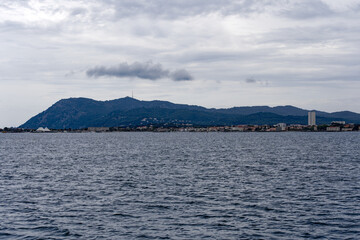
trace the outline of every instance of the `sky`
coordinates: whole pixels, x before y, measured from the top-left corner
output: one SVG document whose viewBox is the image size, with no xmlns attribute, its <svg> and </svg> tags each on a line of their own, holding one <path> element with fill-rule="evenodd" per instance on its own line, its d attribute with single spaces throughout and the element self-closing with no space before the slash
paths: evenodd
<svg viewBox="0 0 360 240">
<path fill-rule="evenodd" d="M 0 0 L 0 127 L 18 126 L 33 116 L 45 110 L 60 99 L 75 97 L 84 97 L 100 100 L 110 100 L 132 95 L 139 100 L 165 100 L 173 102 L 219 108 L 266 105 L 271 106 L 288 105 L 331 112 L 345 110 L 360 112 L 360 0 L 171 0 L 85 0 Z"/>
</svg>

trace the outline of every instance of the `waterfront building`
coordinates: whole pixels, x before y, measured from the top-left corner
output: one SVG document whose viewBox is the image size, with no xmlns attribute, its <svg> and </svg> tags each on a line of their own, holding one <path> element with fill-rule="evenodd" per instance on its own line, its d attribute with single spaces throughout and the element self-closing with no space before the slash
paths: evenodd
<svg viewBox="0 0 360 240">
<path fill-rule="evenodd" d="M 107 132 L 111 129 L 108 127 L 88 127 L 88 131 L 93 132 Z"/>
<path fill-rule="evenodd" d="M 287 130 L 287 126 L 286 123 L 279 123 L 276 125 L 277 131 L 286 131 Z"/>
<path fill-rule="evenodd" d="M 336 126 L 329 126 L 331 127 L 327 127 L 326 130 L 326 131 L 331 132 L 339 132 L 341 130 L 340 127 Z"/>
<path fill-rule="evenodd" d="M 231 131 L 236 131 L 243 132 L 244 131 L 244 127 L 240 126 L 233 126 L 232 128 L 231 126 Z"/>
<path fill-rule="evenodd" d="M 310 111 L 312 112 L 308 112 L 308 125 L 311 126 L 315 126 L 316 124 L 316 112 L 314 111 Z"/>
</svg>

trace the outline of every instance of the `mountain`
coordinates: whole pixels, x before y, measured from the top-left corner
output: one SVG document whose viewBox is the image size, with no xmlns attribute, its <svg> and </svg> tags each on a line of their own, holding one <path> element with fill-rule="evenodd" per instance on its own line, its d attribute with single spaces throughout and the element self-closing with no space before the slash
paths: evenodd
<svg viewBox="0 0 360 240">
<path fill-rule="evenodd" d="M 67 128 L 78 129 L 89 127 L 118 127 L 135 126 L 155 124 L 156 125 L 172 125 L 177 126 L 187 124 L 202 126 L 227 125 L 250 124 L 275 124 L 280 122 L 284 122 L 288 124 L 307 124 L 307 110 L 291 106 L 285 106 L 271 107 L 265 106 L 243 107 L 235 107 L 227 109 L 210 109 L 199 106 L 180 104 L 176 104 L 165 101 L 142 101 L 128 97 L 118 99 L 109 101 L 98 101 L 86 98 L 74 98 L 64 99 L 57 102 L 45 111 L 33 117 L 19 127 L 27 129 L 35 129 L 39 127 L 47 127 L 53 129 L 63 129 Z M 341 120 L 349 122 L 360 122 L 360 114 L 348 111 L 331 113 L 317 111 L 317 124 L 327 124 L 335 120 Z"/>
<path fill-rule="evenodd" d="M 253 114 L 261 112 L 273 113 L 278 115 L 287 116 L 291 115 L 292 116 L 306 116 L 308 111 L 306 110 L 291 106 L 279 106 L 275 107 L 263 106 L 255 106 L 251 107 L 247 106 L 248 107 L 235 107 L 227 109 L 219 109 L 220 112 L 225 113 L 230 113 L 235 114 L 246 115 Z"/>
</svg>

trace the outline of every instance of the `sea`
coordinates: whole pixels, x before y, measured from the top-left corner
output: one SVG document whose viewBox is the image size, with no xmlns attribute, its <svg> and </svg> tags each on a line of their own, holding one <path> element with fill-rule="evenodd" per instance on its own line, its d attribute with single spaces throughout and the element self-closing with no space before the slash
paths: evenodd
<svg viewBox="0 0 360 240">
<path fill-rule="evenodd" d="M 118 132 L 114 133 L 42 133 L 0 134 L 0 239 L 360 239 L 360 132 L 335 133 L 317 132 L 241 133 L 185 133 Z"/>
</svg>

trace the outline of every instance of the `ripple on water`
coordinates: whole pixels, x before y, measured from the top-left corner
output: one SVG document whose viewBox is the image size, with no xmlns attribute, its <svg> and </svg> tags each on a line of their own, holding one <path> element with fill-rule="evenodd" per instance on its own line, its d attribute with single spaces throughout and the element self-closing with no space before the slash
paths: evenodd
<svg viewBox="0 0 360 240">
<path fill-rule="evenodd" d="M 360 235 L 360 148 L 360 133 L 166 133 L 162 134 L 144 133 L 108 133 L 104 134 L 0 134 L 0 239 L 207 239 L 357 239 Z"/>
</svg>

